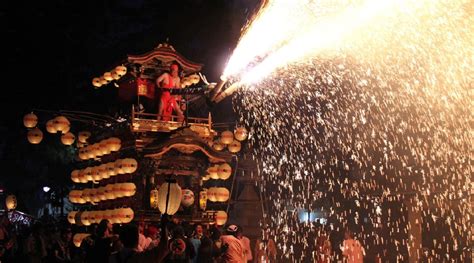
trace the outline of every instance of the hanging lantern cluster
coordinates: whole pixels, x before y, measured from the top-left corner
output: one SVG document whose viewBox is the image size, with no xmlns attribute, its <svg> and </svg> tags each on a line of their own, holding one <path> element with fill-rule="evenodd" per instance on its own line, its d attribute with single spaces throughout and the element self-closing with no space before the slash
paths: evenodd
<svg viewBox="0 0 474 263">
<path fill-rule="evenodd" d="M 206 181 L 210 179 L 218 180 L 218 179 L 222 180 L 226 180 L 229 179 L 232 173 L 232 169 L 230 165 L 226 163 L 222 163 L 224 164 L 210 166 L 207 170 L 207 175 L 202 178 L 203 181 Z"/>
<path fill-rule="evenodd" d="M 233 131 L 235 132 L 228 131 L 230 130 L 224 131 L 223 131 L 217 139 L 213 141 L 209 141 L 209 145 L 212 146 L 213 149 L 217 151 L 221 151 L 227 148 L 229 152 L 233 153 L 237 153 L 240 152 L 242 145 L 241 146 L 241 141 L 247 140 L 248 134 L 247 130 L 243 127 L 238 127 Z"/>
<path fill-rule="evenodd" d="M 109 154 L 112 152 L 120 151 L 121 147 L 121 141 L 119 138 L 115 137 L 110 137 L 112 138 L 104 139 L 97 143 L 83 147 L 79 149 L 79 158 L 82 160 L 94 159 L 94 158 Z"/>
<path fill-rule="evenodd" d="M 52 134 L 61 133 L 61 142 L 65 145 L 72 145 L 75 141 L 75 135 L 70 132 L 71 125 L 68 119 L 64 116 L 58 116 L 46 122 L 46 128 L 47 132 Z M 27 134 L 28 141 L 32 144 L 38 144 L 42 141 L 43 137 L 43 132 L 37 127 L 38 121 L 38 117 L 33 113 L 29 113 L 24 116 L 23 121 L 24 126 L 30 129 Z"/>
<path fill-rule="evenodd" d="M 95 88 L 99 88 L 102 86 L 109 84 L 111 81 L 118 80 L 122 77 L 127 73 L 127 67 L 126 67 L 122 65 L 116 67 L 112 70 L 104 73 L 102 76 L 93 78 L 92 80 L 92 84 Z"/>
<path fill-rule="evenodd" d="M 192 85 L 198 84 L 200 81 L 200 76 L 197 74 L 193 74 L 182 78 L 180 82 L 181 84 L 181 88 L 185 88 Z"/>
<path fill-rule="evenodd" d="M 5 200 L 5 203 L 7 210 L 12 210 L 16 209 L 17 205 L 17 200 L 15 195 L 8 195 Z"/>
<path fill-rule="evenodd" d="M 36 126 L 38 122 L 38 117 L 33 113 L 28 113 L 30 114 L 26 114 L 23 119 L 23 123 L 26 128 L 32 128 L 36 127 Z"/>
<path fill-rule="evenodd" d="M 106 186 L 95 188 L 86 188 L 82 190 L 71 190 L 69 194 L 69 200 L 73 203 L 79 204 L 92 203 L 97 203 L 102 201 L 111 200 L 124 197 L 130 197 L 136 194 L 136 184 L 127 182 L 129 183 L 123 183 L 107 184 Z"/>
<path fill-rule="evenodd" d="M 212 202 L 225 202 L 229 200 L 230 194 L 229 190 L 227 188 L 223 187 L 210 187 L 207 191 L 207 199 Z"/>
<path fill-rule="evenodd" d="M 27 113 L 23 118 L 23 123 L 26 128 L 30 129 L 27 134 L 27 138 L 30 143 L 33 144 L 38 144 L 42 141 L 43 137 L 43 132 L 38 128 L 36 126 L 38 123 L 38 117 L 33 113 Z"/>
<path fill-rule="evenodd" d="M 194 194 L 191 190 L 187 189 L 183 189 L 182 192 L 181 204 L 185 207 L 189 207 L 193 205 L 195 200 L 194 195 Z"/>
<path fill-rule="evenodd" d="M 180 206 L 182 196 L 182 192 L 180 187 L 175 180 L 168 180 L 162 184 L 158 190 L 158 208 L 162 214 L 174 215 L 178 210 Z"/>
<path fill-rule="evenodd" d="M 106 219 L 110 222 L 114 224 L 125 224 L 129 223 L 133 220 L 134 216 L 134 212 L 132 208 L 127 207 L 121 208 L 105 210 L 91 211 L 73 211 L 69 212 L 67 218 L 69 223 L 72 224 L 88 226 L 92 224 L 97 224 L 104 219 Z"/>
<path fill-rule="evenodd" d="M 136 160 L 132 158 L 127 158 L 125 159 L 119 159 L 114 162 L 105 163 L 98 166 L 88 167 L 84 169 L 78 170 L 73 170 L 71 173 L 71 180 L 76 183 L 86 183 L 90 181 L 97 182 L 117 175 L 124 174 L 131 174 L 135 172 L 138 168 L 138 164 Z"/>
</svg>

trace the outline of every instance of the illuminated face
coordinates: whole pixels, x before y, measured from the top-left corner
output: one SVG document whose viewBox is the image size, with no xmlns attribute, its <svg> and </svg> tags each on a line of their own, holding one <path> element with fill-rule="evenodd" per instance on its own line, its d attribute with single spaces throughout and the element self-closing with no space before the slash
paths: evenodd
<svg viewBox="0 0 474 263">
<path fill-rule="evenodd" d="M 199 226 L 196 226 L 196 234 L 198 235 L 202 235 L 203 233 L 203 229 L 201 225 L 197 225 Z"/>
</svg>

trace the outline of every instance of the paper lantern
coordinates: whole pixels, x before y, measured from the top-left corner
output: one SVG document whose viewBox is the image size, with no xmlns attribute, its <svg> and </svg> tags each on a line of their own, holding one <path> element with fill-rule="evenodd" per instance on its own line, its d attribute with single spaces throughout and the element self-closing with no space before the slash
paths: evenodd
<svg viewBox="0 0 474 263">
<path fill-rule="evenodd" d="M 219 212 L 218 210 L 216 214 L 215 215 L 215 220 L 216 224 L 221 226 L 225 224 L 227 222 L 228 216 L 226 212 L 221 210 Z"/>
<path fill-rule="evenodd" d="M 130 197 L 134 195 L 135 195 L 136 191 L 136 185 L 133 183 L 122 183 L 121 186 L 122 192 L 123 192 L 125 197 Z"/>
<path fill-rule="evenodd" d="M 242 141 L 247 139 L 248 135 L 248 131 L 243 127 L 237 127 L 234 132 L 235 139 L 239 140 L 237 141 Z"/>
<path fill-rule="evenodd" d="M 33 128 L 37 125 L 38 121 L 38 120 L 37 116 L 33 113 L 28 113 L 30 114 L 26 114 L 23 119 L 23 123 L 26 128 Z"/>
<path fill-rule="evenodd" d="M 104 193 L 105 197 L 109 200 L 115 199 L 116 198 L 114 189 L 114 185 L 112 184 L 107 184 L 104 189 Z"/>
<path fill-rule="evenodd" d="M 114 194 L 116 198 L 120 198 L 125 196 L 125 192 L 124 194 L 121 183 L 117 183 L 113 185 Z"/>
<path fill-rule="evenodd" d="M 115 163 L 113 162 L 108 162 L 110 163 L 106 163 L 107 172 L 110 178 L 111 177 L 117 175 L 117 174 L 115 170 Z"/>
<path fill-rule="evenodd" d="M 116 80 L 120 79 L 121 75 L 120 77 L 115 70 L 115 69 L 111 71 L 111 75 L 114 80 Z"/>
<path fill-rule="evenodd" d="M 103 219 L 104 213 L 104 211 L 98 210 L 100 211 L 95 211 L 95 219 L 96 223 L 100 223 Z"/>
<path fill-rule="evenodd" d="M 241 149 L 241 143 L 239 141 L 235 140 L 230 144 L 229 144 L 228 148 L 229 152 L 234 153 L 236 153 L 240 151 Z"/>
<path fill-rule="evenodd" d="M 105 195 L 105 191 L 104 187 L 100 187 L 96 188 L 96 194 L 99 201 L 103 201 L 108 199 L 106 197 Z"/>
<path fill-rule="evenodd" d="M 100 174 L 100 172 L 97 166 L 93 166 L 95 167 L 91 167 L 92 173 L 91 171 L 92 175 L 92 180 L 95 181 L 100 181 L 102 178 Z"/>
<path fill-rule="evenodd" d="M 76 203 L 79 204 L 85 204 L 86 202 L 87 201 L 83 198 L 84 192 L 83 194 L 83 190 L 80 190 L 80 196 L 76 198 Z"/>
<path fill-rule="evenodd" d="M 188 207 L 194 204 L 194 194 L 191 190 L 187 189 L 183 189 L 182 192 L 182 196 L 181 203 L 184 207 Z"/>
<path fill-rule="evenodd" d="M 216 189 L 215 192 L 216 201 L 219 202 L 225 202 L 229 200 L 230 193 L 228 189 L 223 187 L 220 187 Z"/>
<path fill-rule="evenodd" d="M 99 147 L 101 151 L 101 155 L 105 155 L 110 154 L 111 151 L 110 150 L 107 144 L 107 140 L 101 140 L 103 141 L 99 142 Z"/>
<path fill-rule="evenodd" d="M 202 181 L 208 181 L 210 179 L 210 175 L 206 174 L 208 175 L 205 175 L 203 178 L 202 176 Z"/>
<path fill-rule="evenodd" d="M 115 137 L 110 137 L 112 138 L 107 139 L 107 145 L 109 149 L 111 152 L 120 150 L 121 146 L 121 140 L 119 138 Z"/>
<path fill-rule="evenodd" d="M 8 195 L 5 200 L 5 202 L 7 210 L 14 210 L 17 206 L 17 200 L 15 195 Z"/>
<path fill-rule="evenodd" d="M 104 210 L 103 212 L 102 210 L 103 219 L 106 220 L 107 220 L 112 223 L 111 221 L 113 212 L 113 210 Z"/>
<path fill-rule="evenodd" d="M 125 75 L 127 72 L 127 68 L 124 66 L 117 66 L 115 69 L 115 71 L 120 77 Z"/>
<path fill-rule="evenodd" d="M 75 215 L 74 217 L 75 223 L 78 226 L 83 226 L 81 219 L 81 214 L 82 216 L 83 211 L 78 211 Z"/>
<path fill-rule="evenodd" d="M 138 164 L 136 160 L 132 158 L 127 158 L 122 160 L 122 169 L 123 169 L 125 173 L 134 173 L 137 169 Z"/>
<path fill-rule="evenodd" d="M 88 219 L 90 223 L 90 224 L 99 223 L 96 220 L 96 212 L 94 211 L 89 211 L 88 215 Z"/>
<path fill-rule="evenodd" d="M 71 145 L 73 144 L 75 140 L 75 136 L 71 132 L 67 132 L 67 133 L 62 135 L 61 138 L 61 142 L 65 145 Z"/>
<path fill-rule="evenodd" d="M 84 226 L 88 226 L 92 224 L 91 223 L 89 220 L 89 213 L 91 212 L 87 211 L 83 211 L 80 217 L 81 222 Z"/>
<path fill-rule="evenodd" d="M 79 199 L 82 195 L 82 191 L 78 190 L 71 190 L 69 194 L 69 200 L 73 203 L 78 203 Z"/>
<path fill-rule="evenodd" d="M 108 81 L 102 76 L 99 78 L 102 85 L 104 85 L 108 84 Z"/>
<path fill-rule="evenodd" d="M 207 200 L 207 189 L 200 191 L 199 196 L 199 206 L 202 210 L 206 210 Z"/>
<path fill-rule="evenodd" d="M 91 203 L 97 203 L 101 201 L 98 190 L 98 188 L 93 188 L 91 189 L 90 190 L 91 199 Z"/>
<path fill-rule="evenodd" d="M 219 179 L 226 180 L 231 176 L 232 170 L 231 166 L 229 164 L 225 163 L 218 166 L 218 170 L 217 172 Z"/>
<path fill-rule="evenodd" d="M 92 194 L 91 189 L 87 188 L 85 189 L 83 189 L 82 194 L 82 199 L 83 199 L 87 202 L 91 202 L 92 200 Z"/>
<path fill-rule="evenodd" d="M 102 152 L 101 147 L 100 149 L 100 144 L 96 143 L 95 143 L 89 146 L 89 157 L 91 158 L 95 158 L 103 155 Z"/>
<path fill-rule="evenodd" d="M 216 192 L 217 188 L 215 187 L 210 187 L 207 191 L 207 199 L 212 202 L 216 202 L 217 200 L 216 196 Z"/>
<path fill-rule="evenodd" d="M 182 194 L 181 189 L 175 180 L 168 180 L 160 186 L 159 190 L 158 207 L 161 213 L 171 215 L 175 214 L 179 208 L 181 201 Z"/>
<path fill-rule="evenodd" d="M 120 212 L 121 222 L 126 224 L 131 222 L 133 220 L 134 216 L 134 211 L 130 208 L 123 208 L 119 209 Z"/>
<path fill-rule="evenodd" d="M 87 159 L 92 159 L 96 157 L 95 152 L 93 146 L 94 145 L 90 145 L 85 147 L 86 155 Z"/>
<path fill-rule="evenodd" d="M 27 136 L 28 141 L 32 144 L 38 144 L 42 141 L 43 137 L 43 134 L 41 130 L 37 128 L 35 128 L 28 131 Z"/>
<path fill-rule="evenodd" d="M 58 116 L 53 119 L 53 123 L 54 127 L 57 132 L 67 133 L 70 129 L 70 123 L 68 119 L 66 117 L 62 116 Z"/>
<path fill-rule="evenodd" d="M 71 180 L 75 183 L 80 183 L 79 174 L 80 171 L 78 170 L 73 170 L 71 173 Z"/>
<path fill-rule="evenodd" d="M 225 147 L 226 146 L 219 141 L 214 141 L 214 143 L 212 145 L 213 149 L 217 151 L 222 151 Z"/>
<path fill-rule="evenodd" d="M 93 180 L 92 173 L 92 167 L 88 167 L 84 169 L 83 172 L 84 175 L 87 180 L 87 181 L 91 181 Z"/>
<path fill-rule="evenodd" d="M 119 159 L 114 162 L 115 170 L 116 174 L 125 174 L 125 172 L 123 168 L 122 161 L 124 160 L 120 159 Z"/>
<path fill-rule="evenodd" d="M 80 183 L 87 183 L 88 181 L 86 176 L 84 172 L 84 170 L 79 170 L 79 175 L 78 175 Z"/>
<path fill-rule="evenodd" d="M 87 141 L 91 135 L 92 134 L 88 131 L 82 131 L 78 133 L 78 141 L 82 143 L 87 143 Z"/>
<path fill-rule="evenodd" d="M 109 82 L 113 80 L 112 74 L 109 72 L 105 72 L 103 75 L 104 79 L 108 81 Z"/>
<path fill-rule="evenodd" d="M 230 131 L 225 131 L 221 133 L 220 142 L 226 145 L 231 144 L 234 139 L 234 136 L 232 132 Z"/>
<path fill-rule="evenodd" d="M 106 179 L 110 178 L 109 174 L 108 173 L 106 164 L 102 164 L 98 166 L 97 165 L 98 172 L 100 176 L 101 179 Z"/>
<path fill-rule="evenodd" d="M 78 233 L 73 236 L 73 242 L 75 246 L 79 248 L 81 245 L 83 240 L 89 236 L 90 236 L 90 234 L 82 233 Z"/>
<path fill-rule="evenodd" d="M 156 209 L 158 209 L 158 190 L 156 189 L 154 189 L 150 191 L 150 207 Z"/>
<path fill-rule="evenodd" d="M 111 210 L 111 216 L 109 220 L 112 224 L 120 224 L 121 222 L 122 217 L 120 213 L 119 209 L 115 209 Z"/>
<path fill-rule="evenodd" d="M 191 79 L 187 77 L 186 77 L 182 79 L 181 82 L 181 87 L 184 88 L 191 85 L 192 83 Z"/>
<path fill-rule="evenodd" d="M 48 133 L 52 133 L 53 134 L 57 133 L 56 127 L 55 127 L 54 123 L 54 119 L 47 121 L 46 125 L 46 129 Z"/>
<path fill-rule="evenodd" d="M 75 216 L 77 212 L 78 211 L 72 211 L 68 213 L 67 219 L 70 224 L 75 224 Z"/>
<path fill-rule="evenodd" d="M 102 86 L 101 79 L 97 77 L 96 77 L 92 79 L 92 85 L 96 88 L 98 88 Z"/>
<path fill-rule="evenodd" d="M 208 173 L 210 178 L 213 179 L 219 179 L 218 171 L 218 167 L 217 165 L 213 165 L 211 166 L 207 169 L 207 173 Z"/>
<path fill-rule="evenodd" d="M 200 80 L 200 76 L 196 74 L 194 74 L 188 77 L 190 80 L 192 84 L 198 84 Z"/>
<path fill-rule="evenodd" d="M 81 148 L 77 151 L 79 151 L 78 155 L 79 159 L 84 160 L 88 159 L 87 147 L 82 147 L 84 148 Z"/>
</svg>

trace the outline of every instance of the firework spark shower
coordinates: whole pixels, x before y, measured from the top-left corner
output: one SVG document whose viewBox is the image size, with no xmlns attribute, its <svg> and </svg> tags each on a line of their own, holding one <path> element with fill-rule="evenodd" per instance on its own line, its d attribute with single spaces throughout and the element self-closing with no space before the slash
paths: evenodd
<svg viewBox="0 0 474 263">
<path fill-rule="evenodd" d="M 453 259 L 458 262 L 466 261 L 472 229 L 472 209 L 468 198 L 472 190 L 473 120 L 472 106 L 474 71 L 473 28 L 472 3 L 468 1 L 271 1 L 267 2 L 244 32 L 223 75 L 243 84 L 234 102 L 242 120 L 252 129 L 253 156 L 261 163 L 262 187 L 271 203 L 266 222 L 271 226 L 266 234 L 275 237 L 283 260 L 302 262 L 314 256 L 312 239 L 320 230 L 298 222 L 296 208 L 318 211 L 327 218 L 333 238 L 336 255 L 341 233 L 345 227 L 354 230 L 368 252 L 383 255 L 391 262 L 407 261 L 411 242 L 408 212 L 421 211 L 423 235 L 431 237 L 421 242 L 428 255 L 439 261 Z"/>
</svg>

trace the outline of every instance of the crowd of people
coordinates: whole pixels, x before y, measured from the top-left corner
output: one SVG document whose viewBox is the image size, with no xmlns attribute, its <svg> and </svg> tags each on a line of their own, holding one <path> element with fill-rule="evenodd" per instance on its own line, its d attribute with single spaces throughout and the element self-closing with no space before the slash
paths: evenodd
<svg viewBox="0 0 474 263">
<path fill-rule="evenodd" d="M 221 228 L 216 226 L 204 227 L 199 224 L 191 224 L 163 216 L 159 223 L 141 221 L 124 225 L 112 224 L 107 220 L 103 220 L 98 224 L 91 225 L 86 228 L 64 222 L 51 221 L 47 222 L 39 220 L 29 227 L 13 226 L 5 215 L 0 221 L 0 262 L 100 262 L 121 263 L 144 262 L 201 263 L 233 262 L 237 263 L 246 262 L 275 262 L 276 256 L 276 250 L 270 257 L 258 249 L 252 251 L 249 238 L 243 235 L 243 227 L 232 224 Z M 88 235 L 78 243 L 73 236 L 78 233 L 88 233 Z M 260 240 L 260 247 L 264 242 Z"/>
</svg>

